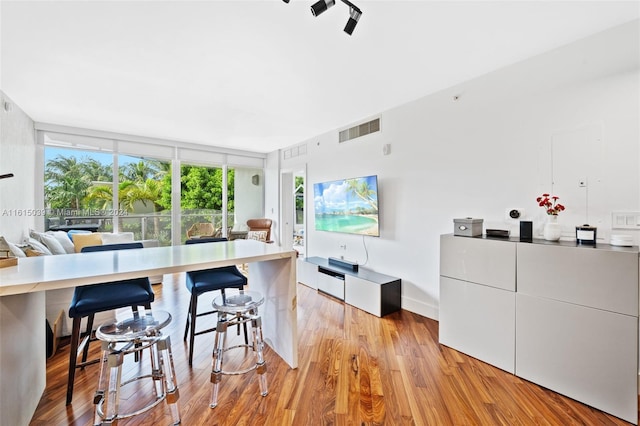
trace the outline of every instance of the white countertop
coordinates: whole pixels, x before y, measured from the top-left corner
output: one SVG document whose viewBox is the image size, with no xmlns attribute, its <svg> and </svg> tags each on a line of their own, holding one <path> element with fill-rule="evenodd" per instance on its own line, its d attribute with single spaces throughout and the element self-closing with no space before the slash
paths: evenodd
<svg viewBox="0 0 640 426">
<path fill-rule="evenodd" d="M 251 240 L 236 240 L 211 244 L 199 244 L 99 252 L 20 258 L 17 266 L 0 268 L 0 296 L 4 296 L 49 290 L 161 274 L 172 273 L 289 257 L 295 256 L 295 251 L 284 251 L 280 247 Z"/>
</svg>

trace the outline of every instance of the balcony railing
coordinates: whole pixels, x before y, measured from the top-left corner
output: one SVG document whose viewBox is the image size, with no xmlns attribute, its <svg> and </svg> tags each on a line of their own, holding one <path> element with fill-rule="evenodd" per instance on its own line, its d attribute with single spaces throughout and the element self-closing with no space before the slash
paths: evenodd
<svg viewBox="0 0 640 426">
<path fill-rule="evenodd" d="M 171 211 L 148 213 L 131 213 L 125 212 L 116 216 L 101 214 L 98 210 L 95 214 L 87 215 L 85 210 L 64 209 L 63 215 L 45 215 L 45 230 L 67 229 L 86 229 L 99 232 L 112 232 L 114 217 L 118 222 L 118 228 L 120 232 L 133 232 L 135 240 L 157 239 L 162 247 L 171 245 Z M 181 212 L 181 244 L 186 240 L 186 231 L 195 223 L 212 223 L 215 229 L 222 228 L 222 211 L 202 209 L 200 210 L 185 210 Z M 234 226 L 234 212 L 228 212 L 228 226 Z"/>
</svg>

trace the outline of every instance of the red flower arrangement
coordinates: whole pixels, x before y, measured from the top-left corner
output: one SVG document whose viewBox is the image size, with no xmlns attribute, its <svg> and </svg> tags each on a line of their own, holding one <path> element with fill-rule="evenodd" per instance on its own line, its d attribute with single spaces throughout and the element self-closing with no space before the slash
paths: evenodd
<svg viewBox="0 0 640 426">
<path fill-rule="evenodd" d="M 542 196 L 536 198 L 536 202 L 537 201 L 540 207 L 543 207 L 548 215 L 558 215 L 560 212 L 565 210 L 564 206 L 558 202 L 559 197 L 555 196 L 550 196 L 550 194 L 542 194 Z"/>
</svg>

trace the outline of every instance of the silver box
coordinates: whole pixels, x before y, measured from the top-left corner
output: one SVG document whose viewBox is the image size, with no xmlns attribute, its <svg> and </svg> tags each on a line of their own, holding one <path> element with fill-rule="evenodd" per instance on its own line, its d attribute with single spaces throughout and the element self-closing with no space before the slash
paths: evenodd
<svg viewBox="0 0 640 426">
<path fill-rule="evenodd" d="M 471 236 L 469 237 L 481 236 L 483 232 L 483 219 L 465 218 L 459 219 L 454 219 L 454 235 L 461 236 Z"/>
</svg>

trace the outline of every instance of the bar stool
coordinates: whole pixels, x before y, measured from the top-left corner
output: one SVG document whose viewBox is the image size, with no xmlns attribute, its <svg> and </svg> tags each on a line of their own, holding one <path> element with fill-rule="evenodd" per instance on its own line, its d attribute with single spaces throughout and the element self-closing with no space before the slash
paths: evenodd
<svg viewBox="0 0 640 426">
<path fill-rule="evenodd" d="M 146 412 L 165 400 L 171 412 L 174 426 L 180 424 L 180 418 L 178 404 L 179 395 L 169 336 L 163 334 L 159 331 L 171 322 L 171 315 L 165 311 L 155 310 L 145 310 L 144 313 L 134 312 L 132 316 L 121 321 L 113 320 L 101 325 L 96 331 L 96 336 L 102 343 L 102 359 L 98 387 L 94 397 L 94 425 L 116 425 L 118 420 L 131 417 Z M 139 382 L 144 379 L 151 379 L 153 383 L 153 398 L 142 407 L 124 414 L 120 413 L 120 390 L 126 385 Z M 122 368 L 125 355 L 134 353 L 142 358 L 142 351 L 149 348 L 151 363 L 151 371 L 122 381 Z M 141 391 L 136 391 L 136 397 L 142 398 Z"/>
<path fill-rule="evenodd" d="M 247 283 L 247 279 L 238 269 L 235 265 L 187 272 L 185 284 L 191 295 L 183 340 L 189 336 L 189 353 L 188 358 L 189 366 L 192 366 L 193 360 L 194 344 L 195 336 L 215 331 L 215 328 L 203 329 L 196 331 L 196 321 L 198 317 L 216 313 L 216 310 L 198 313 L 197 305 L 199 296 L 205 293 L 213 291 L 219 291 L 224 295 L 227 288 L 236 288 L 242 290 Z M 213 238 L 207 238 L 191 239 L 186 241 L 187 245 L 193 244 L 214 243 L 227 241 L 227 238 Z M 246 325 L 244 329 L 245 337 L 245 343 L 248 343 Z"/>
<path fill-rule="evenodd" d="M 152 287 L 148 278 L 144 277 L 76 287 L 70 305 L 68 314 L 73 320 L 70 345 L 70 353 L 66 405 L 71 404 L 72 400 L 75 375 L 75 370 L 97 362 L 98 359 L 87 361 L 93 326 L 95 314 L 130 306 L 133 311 L 137 311 L 139 306 L 143 306 L 148 310 L 155 297 Z M 81 249 L 83 253 L 87 252 L 142 249 L 143 245 L 139 242 L 132 243 L 113 244 L 97 246 L 88 246 Z M 87 318 L 85 334 L 81 336 L 81 323 L 83 318 Z M 81 362 L 76 361 L 81 352 L 82 353 Z"/>
<path fill-rule="evenodd" d="M 216 330 L 211 373 L 212 393 L 210 407 L 215 408 L 218 403 L 219 386 L 223 375 L 239 375 L 255 370 L 259 376 L 260 393 L 263 397 L 268 394 L 266 374 L 266 363 L 263 356 L 264 345 L 262 331 L 262 321 L 257 308 L 264 303 L 264 298 L 259 292 L 239 290 L 229 295 L 230 291 L 215 298 L 213 302 L 213 307 L 218 313 L 218 320 Z M 255 356 L 256 362 L 248 368 L 230 371 L 222 369 L 224 352 L 237 348 L 251 348 Z M 252 342 L 226 347 L 226 331 L 229 326 L 249 323 L 252 325 Z"/>
</svg>

